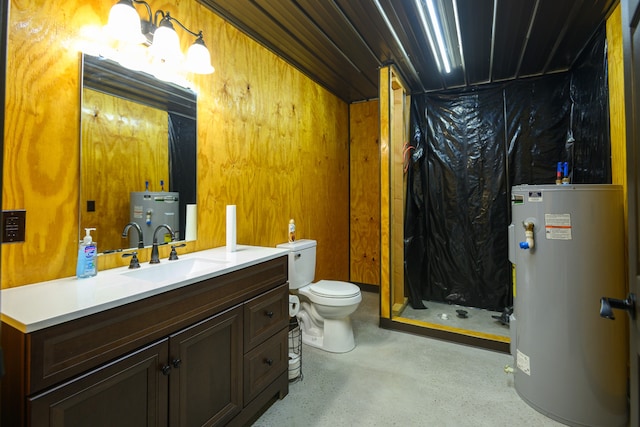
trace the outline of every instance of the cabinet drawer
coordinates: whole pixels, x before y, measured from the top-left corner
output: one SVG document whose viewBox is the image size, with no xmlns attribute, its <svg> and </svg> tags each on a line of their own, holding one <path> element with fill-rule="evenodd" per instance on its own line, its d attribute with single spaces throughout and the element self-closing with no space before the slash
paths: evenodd
<svg viewBox="0 0 640 427">
<path fill-rule="evenodd" d="M 280 331 L 270 339 L 260 345 L 244 355 L 244 399 L 245 405 L 255 398 L 261 391 L 275 380 L 280 375 L 288 369 L 288 329 L 286 328 Z"/>
<path fill-rule="evenodd" d="M 247 352 L 270 337 L 275 333 L 288 325 L 289 320 L 288 305 L 288 284 L 285 284 L 264 294 L 247 301 L 244 305 L 244 318 L 245 322 L 244 337 L 244 351 Z"/>
</svg>

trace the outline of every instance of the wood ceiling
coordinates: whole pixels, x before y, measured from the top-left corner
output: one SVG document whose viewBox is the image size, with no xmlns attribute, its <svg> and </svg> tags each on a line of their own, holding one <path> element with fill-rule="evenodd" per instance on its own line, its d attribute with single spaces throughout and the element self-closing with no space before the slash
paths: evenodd
<svg viewBox="0 0 640 427">
<path fill-rule="evenodd" d="M 435 0 L 441 4 L 457 2 L 463 58 L 461 65 L 448 74 L 440 73 L 419 20 L 415 0 L 199 0 L 229 22 L 268 48 L 339 97 L 349 103 L 378 97 L 378 68 L 384 64 L 395 63 L 411 92 L 418 93 L 465 87 L 567 71 L 596 31 L 604 22 L 618 0 Z"/>
</svg>

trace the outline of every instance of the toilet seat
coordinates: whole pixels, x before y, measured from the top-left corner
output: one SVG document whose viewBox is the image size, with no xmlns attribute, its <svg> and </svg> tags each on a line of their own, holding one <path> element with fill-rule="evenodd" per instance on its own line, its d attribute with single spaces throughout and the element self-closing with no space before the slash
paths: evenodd
<svg viewBox="0 0 640 427">
<path fill-rule="evenodd" d="M 298 289 L 300 294 L 308 298 L 311 302 L 328 306 L 345 306 L 359 303 L 362 298 L 359 287 L 351 283 L 338 281 L 326 280 L 321 280 Z"/>
<path fill-rule="evenodd" d="M 351 283 L 347 282 L 328 280 L 321 280 L 310 285 L 310 292 L 317 296 L 331 298 L 349 298 L 357 296 L 360 292 L 360 288 Z"/>
</svg>

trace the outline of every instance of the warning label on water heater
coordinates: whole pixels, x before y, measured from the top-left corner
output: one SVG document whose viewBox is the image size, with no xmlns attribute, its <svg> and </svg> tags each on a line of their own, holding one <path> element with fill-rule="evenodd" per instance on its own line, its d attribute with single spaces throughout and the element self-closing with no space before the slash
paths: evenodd
<svg viewBox="0 0 640 427">
<path fill-rule="evenodd" d="M 543 200 L 543 195 L 542 191 L 529 191 L 528 194 L 528 202 L 542 202 Z"/>
<path fill-rule="evenodd" d="M 517 353 L 516 362 L 517 368 L 521 370 L 524 373 L 530 376 L 531 375 L 530 358 L 525 354 L 518 349 L 517 348 Z"/>
<path fill-rule="evenodd" d="M 133 213 L 133 217 L 137 219 L 142 218 L 143 216 L 143 206 L 141 205 L 134 205 Z"/>
<path fill-rule="evenodd" d="M 571 232 L 572 230 L 570 214 L 545 214 L 545 233 L 546 239 L 559 240 L 571 240 L 572 236 Z"/>
</svg>

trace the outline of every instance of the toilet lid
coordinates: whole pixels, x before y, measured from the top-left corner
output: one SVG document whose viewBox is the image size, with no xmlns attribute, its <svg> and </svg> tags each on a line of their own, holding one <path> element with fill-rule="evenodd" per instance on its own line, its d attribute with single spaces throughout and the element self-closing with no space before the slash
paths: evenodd
<svg viewBox="0 0 640 427">
<path fill-rule="evenodd" d="M 359 287 L 351 283 L 347 282 L 324 280 L 312 284 L 309 288 L 310 292 L 315 295 L 328 298 L 348 298 L 357 296 L 360 292 Z"/>
</svg>

